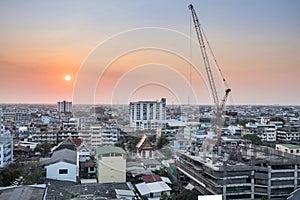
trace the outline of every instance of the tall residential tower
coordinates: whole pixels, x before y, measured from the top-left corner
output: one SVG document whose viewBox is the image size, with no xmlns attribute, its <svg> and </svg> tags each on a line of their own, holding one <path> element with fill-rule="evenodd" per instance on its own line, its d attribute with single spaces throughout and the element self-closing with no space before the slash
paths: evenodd
<svg viewBox="0 0 300 200">
<path fill-rule="evenodd" d="M 162 97 L 161 101 L 146 101 L 130 102 L 130 125 L 136 129 L 141 130 L 148 129 L 155 129 L 160 126 L 165 122 L 166 118 L 166 99 Z"/>
</svg>

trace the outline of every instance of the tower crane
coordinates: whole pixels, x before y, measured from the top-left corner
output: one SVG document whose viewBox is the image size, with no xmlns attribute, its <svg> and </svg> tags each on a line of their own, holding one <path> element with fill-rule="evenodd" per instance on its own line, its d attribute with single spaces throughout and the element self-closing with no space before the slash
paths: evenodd
<svg viewBox="0 0 300 200">
<path fill-rule="evenodd" d="M 215 116 L 215 122 L 213 125 L 215 137 L 217 138 L 217 140 L 216 144 L 219 145 L 221 144 L 221 132 L 222 118 L 224 111 L 225 106 L 228 96 L 231 91 L 231 90 L 226 83 L 225 79 L 222 74 L 219 66 L 217 62 L 210 46 L 204 34 L 202 29 L 195 11 L 192 4 L 188 6 L 191 12 L 197 36 L 198 41 L 201 51 L 206 72 L 208 79 L 209 85 L 214 103 L 216 107 Z M 204 40 L 206 40 L 207 44 L 212 55 L 214 59 L 214 61 L 221 75 L 226 87 L 224 97 L 220 100 L 222 101 L 219 100 L 213 75 L 212 76 L 212 72 L 209 59 L 207 53 L 206 46 Z"/>
</svg>

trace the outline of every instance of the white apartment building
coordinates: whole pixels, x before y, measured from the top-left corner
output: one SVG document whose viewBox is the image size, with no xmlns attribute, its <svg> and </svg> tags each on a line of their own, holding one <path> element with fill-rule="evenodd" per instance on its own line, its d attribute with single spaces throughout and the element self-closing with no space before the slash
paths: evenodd
<svg viewBox="0 0 300 200">
<path fill-rule="evenodd" d="M 89 131 L 90 137 L 90 143 L 93 148 L 105 145 L 113 145 L 118 142 L 118 139 L 120 131 L 119 129 L 110 127 L 95 126 L 91 126 Z"/>
<path fill-rule="evenodd" d="M 11 162 L 12 164 L 13 158 L 13 137 L 8 136 L 2 137 L 4 136 L 0 136 L 0 168 L 2 168 L 7 167 Z"/>
<path fill-rule="evenodd" d="M 63 101 L 61 102 L 57 102 L 57 111 L 60 113 L 71 113 L 72 111 L 72 102 Z"/>
<path fill-rule="evenodd" d="M 257 123 L 253 124 L 249 123 L 247 124 L 246 125 L 244 134 L 257 134 L 259 138 L 260 137 L 262 141 L 275 142 L 277 137 L 277 132 L 276 125 L 274 124 L 259 124 Z"/>
<path fill-rule="evenodd" d="M 300 126 L 286 126 L 277 130 L 277 139 L 278 141 L 287 142 L 296 141 L 300 141 Z"/>
<path fill-rule="evenodd" d="M 134 129 L 142 130 L 147 129 L 145 130 L 156 129 L 159 127 L 165 122 L 166 118 L 166 99 L 162 97 L 161 101 L 146 101 L 130 102 L 129 108 L 130 110 L 130 126 L 136 128 Z"/>
</svg>

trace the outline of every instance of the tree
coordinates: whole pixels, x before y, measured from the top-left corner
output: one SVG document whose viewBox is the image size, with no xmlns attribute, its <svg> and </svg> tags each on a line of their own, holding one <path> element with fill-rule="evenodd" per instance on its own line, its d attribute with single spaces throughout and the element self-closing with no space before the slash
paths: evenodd
<svg viewBox="0 0 300 200">
<path fill-rule="evenodd" d="M 157 175 L 166 177 L 167 176 L 167 172 L 163 169 L 161 169 L 153 171 L 154 174 L 158 174 Z"/>
<path fill-rule="evenodd" d="M 165 136 L 162 136 L 158 138 L 157 143 L 157 148 L 160 149 L 166 144 L 167 144 L 167 140 Z"/>
<path fill-rule="evenodd" d="M 44 157 L 48 156 L 49 153 L 52 147 L 51 144 L 47 143 L 41 143 L 43 144 L 38 144 L 34 150 L 34 152 L 38 152 L 40 153 L 42 157 Z"/>
<path fill-rule="evenodd" d="M 197 191 L 193 190 L 189 190 L 183 189 L 181 193 L 180 194 L 176 196 L 175 200 L 197 200 L 198 198 L 199 193 Z"/>
<path fill-rule="evenodd" d="M 127 149 L 131 152 L 137 151 L 136 150 L 136 146 L 140 140 L 140 138 L 133 136 L 128 136 L 127 141 L 128 141 L 127 144 Z"/>
<path fill-rule="evenodd" d="M 22 175 L 24 179 L 24 184 L 28 185 L 40 183 L 43 183 L 43 175 L 41 171 L 37 166 L 37 163 L 29 163 L 27 166 L 23 167 Z"/>
<path fill-rule="evenodd" d="M 22 172 L 21 167 L 14 163 L 8 166 L 0 171 L 0 186 L 10 186 L 15 179 L 19 178 L 20 175 L 21 177 Z"/>
<path fill-rule="evenodd" d="M 261 200 L 268 200 L 268 197 L 266 196 L 262 196 Z"/>
<path fill-rule="evenodd" d="M 259 145 L 263 144 L 262 143 L 261 139 L 255 134 L 248 134 L 246 135 L 245 135 L 241 138 L 244 139 L 251 140 L 252 144 Z"/>
</svg>

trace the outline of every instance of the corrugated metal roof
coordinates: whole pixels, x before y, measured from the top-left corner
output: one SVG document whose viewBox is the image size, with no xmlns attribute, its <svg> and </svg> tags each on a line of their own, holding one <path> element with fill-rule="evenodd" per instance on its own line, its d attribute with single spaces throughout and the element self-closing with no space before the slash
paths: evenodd
<svg viewBox="0 0 300 200">
<path fill-rule="evenodd" d="M 116 189 L 115 190 L 115 191 L 117 195 L 126 196 L 133 196 L 131 197 L 135 196 L 134 192 L 131 190 Z"/>
<path fill-rule="evenodd" d="M 170 191 L 172 190 L 165 182 L 161 181 L 160 182 L 144 183 L 145 182 L 141 183 L 135 185 L 137 189 L 142 196 L 150 193 L 154 193 L 166 191 Z"/>
<path fill-rule="evenodd" d="M 76 165 L 77 161 L 77 152 L 73 150 L 67 149 L 63 149 L 61 150 L 55 151 L 50 159 L 46 160 L 42 162 L 41 161 L 41 165 L 48 165 L 60 162 L 64 162 Z"/>
</svg>

